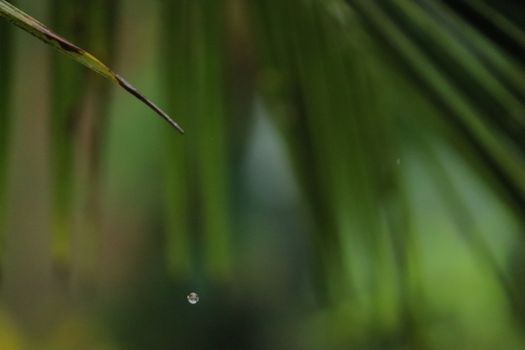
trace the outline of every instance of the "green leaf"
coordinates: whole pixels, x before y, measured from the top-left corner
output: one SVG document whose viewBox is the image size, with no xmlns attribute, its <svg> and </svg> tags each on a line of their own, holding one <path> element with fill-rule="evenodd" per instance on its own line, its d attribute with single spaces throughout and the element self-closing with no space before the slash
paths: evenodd
<svg viewBox="0 0 525 350">
<path fill-rule="evenodd" d="M 75 45 L 53 32 L 44 25 L 30 16 L 4 0 L 0 0 L 0 15 L 4 17 L 10 22 L 31 34 L 49 45 L 66 54 L 85 66 L 117 84 L 149 107 L 179 131 L 184 134 L 184 130 L 161 109 L 142 94 L 122 77 L 114 72 L 93 55 L 81 48 Z"/>
</svg>

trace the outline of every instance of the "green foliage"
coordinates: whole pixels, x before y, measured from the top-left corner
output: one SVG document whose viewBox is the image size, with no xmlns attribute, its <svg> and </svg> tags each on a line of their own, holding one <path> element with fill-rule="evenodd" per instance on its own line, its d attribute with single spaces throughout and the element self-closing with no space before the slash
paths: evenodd
<svg viewBox="0 0 525 350">
<path fill-rule="evenodd" d="M 156 5 L 142 2 L 52 0 L 52 28 L 113 65 L 117 57 L 147 86 L 157 83 L 170 113 L 178 116 L 190 132 L 186 138 L 148 124 L 132 104 L 111 98 L 109 87 L 63 56 L 53 56 L 51 65 L 50 124 L 55 247 L 63 271 L 52 271 L 70 283 L 56 283 L 57 293 L 70 293 L 88 310 L 105 310 L 103 324 L 125 349 L 188 347 L 188 343 L 203 348 L 276 348 L 331 349 L 363 348 L 416 349 L 522 347 L 523 309 L 523 236 L 525 201 L 525 83 L 523 79 L 524 30 L 522 5 L 491 0 L 476 1 L 262 0 L 163 0 Z M 8 126 L 10 40 L 6 23 L 0 23 L 0 123 L 0 151 L 6 155 Z M 12 9 L 11 20 L 63 51 L 76 48 L 28 17 Z M 74 57 L 114 81 L 121 79 L 82 49 Z M 200 292 L 200 303 L 185 309 L 185 297 L 190 290 Z M 64 301 L 63 308 L 90 321 L 92 317 Z M 279 155 L 291 163 L 291 174 L 275 160 Z"/>
<path fill-rule="evenodd" d="M 211 278 L 223 279 L 231 276 L 232 249 L 231 245 L 232 225 L 232 209 L 229 184 L 230 175 L 227 165 L 231 163 L 228 153 L 229 136 L 228 110 L 225 105 L 224 48 L 224 18 L 226 6 L 213 1 L 190 2 L 176 1 L 163 1 L 163 67 L 166 71 L 165 79 L 167 98 L 171 103 L 170 110 L 181 116 L 189 129 L 198 132 L 195 136 L 184 140 L 177 140 L 167 134 L 170 152 L 166 154 L 167 180 L 167 207 L 166 216 L 169 223 L 168 255 L 172 269 L 183 276 L 190 273 L 190 265 L 198 266 L 197 258 L 192 252 L 192 246 L 198 246 L 202 254 L 202 271 Z"/>
<path fill-rule="evenodd" d="M 10 124 L 9 111 L 11 92 L 10 93 L 11 81 L 11 64 L 12 58 L 11 56 L 12 46 L 11 27 L 6 23 L 0 23 L 0 231 L 3 231 L 4 218 L 5 212 L 5 203 L 6 177 L 7 167 Z"/>
</svg>

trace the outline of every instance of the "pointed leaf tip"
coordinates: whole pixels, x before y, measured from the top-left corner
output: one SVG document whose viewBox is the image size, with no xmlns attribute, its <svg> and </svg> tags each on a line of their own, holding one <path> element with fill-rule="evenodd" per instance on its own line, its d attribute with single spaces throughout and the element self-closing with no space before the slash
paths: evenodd
<svg viewBox="0 0 525 350">
<path fill-rule="evenodd" d="M 185 132 L 170 116 L 161 109 L 158 106 L 148 99 L 134 87 L 118 74 L 115 75 L 116 80 L 121 87 L 141 101 L 157 113 L 161 117 L 171 125 L 177 129 L 183 135 Z"/>
</svg>

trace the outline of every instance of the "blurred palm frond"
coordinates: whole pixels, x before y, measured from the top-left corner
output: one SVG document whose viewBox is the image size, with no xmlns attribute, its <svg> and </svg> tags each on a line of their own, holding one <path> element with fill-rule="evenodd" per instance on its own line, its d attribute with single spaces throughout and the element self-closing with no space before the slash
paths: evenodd
<svg viewBox="0 0 525 350">
<path fill-rule="evenodd" d="M 7 162 L 8 147 L 9 143 L 10 115 L 9 110 L 11 95 L 11 79 L 12 43 L 11 26 L 2 22 L 0 25 L 0 231 L 4 232 L 2 226 L 4 222 L 5 204 L 5 197 Z"/>
<path fill-rule="evenodd" d="M 107 260 L 128 265 L 141 287 L 124 289 L 130 316 L 141 319 L 133 326 L 126 317 L 114 323 L 125 344 L 137 349 L 153 343 L 173 347 L 194 337 L 199 344 L 213 343 L 214 349 L 228 342 L 221 336 L 242 330 L 241 348 L 250 348 L 260 338 L 259 322 L 280 348 L 406 348 L 423 349 L 485 346 L 503 342 L 518 347 L 524 342 L 517 334 L 525 317 L 522 281 L 525 214 L 525 153 L 524 6 L 518 2 L 490 0 L 446 1 L 295 0 L 269 1 L 163 0 L 150 23 L 159 23 L 159 52 L 144 51 L 159 61 L 160 84 L 169 112 L 179 117 L 190 133 L 182 139 L 168 130 L 143 129 L 161 139 L 142 160 L 129 144 L 137 139 L 136 130 L 124 131 L 124 146 L 115 153 L 126 161 L 138 163 L 148 185 L 119 201 L 102 175 L 110 172 L 124 182 L 137 174 L 108 162 L 106 138 L 122 135 L 107 124 L 111 101 L 109 86 L 89 78 L 86 70 L 56 55 L 52 61 L 51 128 L 55 246 L 56 257 L 70 272 L 73 287 L 96 289 L 101 254 L 118 255 Z M 52 0 L 53 27 L 112 64 L 119 40 L 129 28 L 116 28 L 120 9 L 138 5 L 111 0 L 81 1 Z M 8 129 L 10 28 L 0 22 L 0 173 L 5 162 Z M 278 177 L 264 181 L 280 150 L 291 164 L 292 185 Z M 173 297 L 189 286 L 202 294 L 203 309 L 183 309 Z M 456 327 L 470 334 L 491 333 L 472 342 L 472 335 L 440 334 Z M 279 150 L 264 147 L 259 156 L 251 154 L 259 137 Z M 113 287 L 126 278 L 110 270 L 105 277 Z M 211 331 L 203 338 L 193 325 L 204 320 Z M 107 228 L 100 224 L 102 208 L 109 210 Z M 155 205 L 146 209 L 136 203 L 146 197 Z M 473 307 L 487 300 L 494 303 L 480 311 Z M 157 163 L 162 163 L 163 177 L 157 182 Z M 125 228 L 140 222 L 133 237 Z M 293 192 L 291 200 L 280 192 L 283 187 Z M 256 190 L 263 191 L 266 199 L 256 198 Z M 155 69 L 150 67 L 141 73 L 150 76 Z M 144 209 L 137 219 L 128 215 Z M 157 332 L 165 326 L 169 334 Z"/>
</svg>

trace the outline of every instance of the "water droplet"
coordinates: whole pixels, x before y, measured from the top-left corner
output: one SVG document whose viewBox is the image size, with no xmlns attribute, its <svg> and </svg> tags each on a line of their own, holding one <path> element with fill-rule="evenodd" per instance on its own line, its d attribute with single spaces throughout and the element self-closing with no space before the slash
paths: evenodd
<svg viewBox="0 0 525 350">
<path fill-rule="evenodd" d="M 197 293 L 193 292 L 192 291 L 189 295 L 188 293 L 187 299 L 190 304 L 194 304 L 198 303 L 199 299 L 199 297 Z"/>
<path fill-rule="evenodd" d="M 396 161 L 397 165 L 400 165 L 401 161 L 399 157 Z"/>
</svg>

